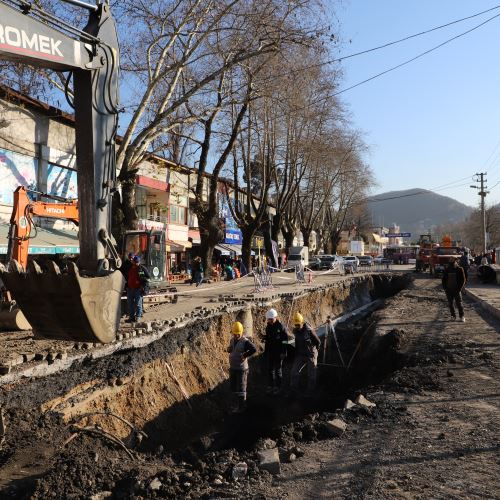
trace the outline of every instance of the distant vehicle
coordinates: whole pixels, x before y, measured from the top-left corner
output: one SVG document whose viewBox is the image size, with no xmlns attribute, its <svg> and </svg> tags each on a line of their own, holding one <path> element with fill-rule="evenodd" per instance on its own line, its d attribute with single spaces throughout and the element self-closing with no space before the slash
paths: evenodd
<svg viewBox="0 0 500 500">
<path fill-rule="evenodd" d="M 461 247 L 444 246 L 440 246 L 432 250 L 430 261 L 430 271 L 431 275 L 438 276 L 442 273 L 452 257 L 459 258 L 461 255 L 462 251 Z"/>
<path fill-rule="evenodd" d="M 358 271 L 359 263 L 358 257 L 354 256 L 344 256 L 343 259 L 344 269 L 346 273 L 350 273 L 352 274 Z"/>
<path fill-rule="evenodd" d="M 309 248 L 306 246 L 298 246 L 294 247 L 290 247 L 285 270 L 286 269 L 292 269 L 301 264 L 304 268 L 309 265 Z"/>
<path fill-rule="evenodd" d="M 395 264 L 408 264 L 416 262 L 417 254 L 420 247 L 419 245 L 389 245 L 384 250 L 384 258 L 389 259 Z"/>
<path fill-rule="evenodd" d="M 313 270 L 320 270 L 321 268 L 321 258 L 319 257 L 314 257 L 309 261 L 309 265 L 308 267 Z"/>
<path fill-rule="evenodd" d="M 382 264 L 384 260 L 384 256 L 383 255 L 379 255 L 373 258 L 373 263 L 376 264 Z"/>
<path fill-rule="evenodd" d="M 373 266 L 373 259 L 372 257 L 368 255 L 363 255 L 365 256 L 358 256 L 359 265 L 362 266 L 366 266 L 370 267 Z"/>
<path fill-rule="evenodd" d="M 319 257 L 320 261 L 319 269 L 331 269 L 336 266 L 334 265 L 338 262 L 342 262 L 342 258 L 338 256 L 332 255 L 324 255 Z"/>
</svg>

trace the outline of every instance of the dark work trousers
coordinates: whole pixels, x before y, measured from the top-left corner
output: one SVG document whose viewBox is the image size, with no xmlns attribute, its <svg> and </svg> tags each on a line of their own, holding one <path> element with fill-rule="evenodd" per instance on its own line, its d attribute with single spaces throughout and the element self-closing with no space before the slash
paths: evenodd
<svg viewBox="0 0 500 500">
<path fill-rule="evenodd" d="M 247 385 L 248 375 L 248 370 L 242 370 L 230 369 L 230 389 L 239 399 L 246 400 Z"/>
<path fill-rule="evenodd" d="M 453 291 L 447 290 L 445 291 L 447 298 L 451 315 L 456 318 L 456 314 L 454 306 L 454 302 L 455 302 L 460 318 L 464 316 L 463 304 L 462 301 L 462 296 L 460 291 Z"/>
<path fill-rule="evenodd" d="M 280 354 L 275 354 L 267 353 L 268 378 L 268 386 L 280 388 L 282 381 L 282 369 L 283 361 Z"/>
</svg>

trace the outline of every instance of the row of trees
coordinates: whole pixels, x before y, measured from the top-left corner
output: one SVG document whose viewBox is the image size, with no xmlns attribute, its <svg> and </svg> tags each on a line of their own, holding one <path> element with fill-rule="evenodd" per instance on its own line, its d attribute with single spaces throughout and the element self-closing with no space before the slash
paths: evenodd
<svg viewBox="0 0 500 500">
<path fill-rule="evenodd" d="M 452 224 L 443 225 L 436 229 L 436 235 L 441 236 L 448 234 L 455 240 L 461 241 L 463 245 L 473 250 L 477 253 L 481 253 L 483 245 L 481 210 L 476 208 L 468 218 L 463 221 Z M 488 206 L 485 211 L 486 232 L 489 239 L 487 246 L 490 248 L 500 247 L 500 205 Z"/>
<path fill-rule="evenodd" d="M 362 202 L 373 181 L 371 171 L 363 161 L 365 146 L 359 133 L 351 127 L 346 110 L 336 96 L 342 75 L 339 67 L 325 63 L 337 47 L 337 35 L 326 20 L 331 19 L 331 3 L 319 0 L 122 0 L 111 4 L 120 31 L 123 110 L 117 159 L 122 196 L 114 201 L 116 228 L 133 230 L 139 221 L 135 205 L 135 177 L 141 163 L 151 154 L 163 155 L 175 162 L 196 166 L 197 179 L 193 186 L 195 201 L 192 207 L 199 220 L 204 266 L 209 269 L 214 246 L 223 238 L 223 223 L 219 216 L 218 195 L 221 182 L 225 184 L 231 212 L 243 233 L 243 261 L 250 269 L 250 245 L 256 231 L 264 231 L 268 252 L 281 231 L 289 247 L 299 230 L 307 242 L 313 230 L 317 231 L 326 250 L 335 251 L 340 233 Z M 13 80 L 22 71 L 26 91 L 47 83 L 62 88 L 65 76 L 43 73 L 42 79 L 24 74 L 25 69 L 13 68 Z M 211 173 L 207 194 L 204 178 Z M 55 11 L 71 19 L 73 13 Z M 54 8 L 54 2 L 47 2 L 46 8 Z M 276 215 L 269 217 L 271 204 Z"/>
</svg>

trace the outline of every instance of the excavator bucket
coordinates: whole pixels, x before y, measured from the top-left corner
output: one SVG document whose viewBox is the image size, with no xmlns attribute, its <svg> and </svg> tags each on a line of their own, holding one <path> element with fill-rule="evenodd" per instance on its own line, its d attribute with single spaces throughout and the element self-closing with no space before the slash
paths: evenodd
<svg viewBox="0 0 500 500">
<path fill-rule="evenodd" d="M 0 269 L 0 277 L 32 327 L 35 338 L 85 342 L 108 343 L 114 340 L 119 324 L 121 311 L 120 304 L 124 281 L 122 273 L 117 271 L 102 277 L 89 277 L 81 276 L 75 263 L 69 263 L 67 272 L 63 273 L 54 262 L 49 261 L 47 271 L 43 271 L 36 262 L 30 262 L 26 271 L 13 259 L 7 271 L 3 265 Z"/>
</svg>

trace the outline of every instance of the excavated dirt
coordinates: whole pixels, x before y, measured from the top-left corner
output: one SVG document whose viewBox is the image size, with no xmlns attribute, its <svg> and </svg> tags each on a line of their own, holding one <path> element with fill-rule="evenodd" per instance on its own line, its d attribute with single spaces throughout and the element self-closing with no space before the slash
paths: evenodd
<svg viewBox="0 0 500 500">
<path fill-rule="evenodd" d="M 320 368 L 321 384 L 315 399 L 266 398 L 260 389 L 262 369 L 259 358 L 253 361 L 248 411 L 241 415 L 227 415 L 226 332 L 234 316 L 228 315 L 200 322 L 197 328 L 179 331 L 139 351 L 122 352 L 105 359 L 85 362 L 63 374 L 1 388 L 7 433 L 1 449 L 0 488 L 4 497 L 59 498 L 201 498 L 363 498 L 496 497 L 500 487 L 498 420 L 499 396 L 498 324 L 478 314 L 471 304 L 466 305 L 467 324 L 450 323 L 438 282 L 426 278 L 386 302 L 386 306 L 369 317 L 336 329 L 341 354 L 332 342 Z M 337 290 L 336 295 L 324 292 L 277 305 L 283 319 L 297 308 L 315 325 L 321 324 L 333 310 L 334 316 L 364 304 L 368 299 L 398 291 L 405 282 L 384 282 Z M 282 474 L 274 477 L 258 468 L 257 449 L 278 446 L 282 460 Z M 111 442 L 105 435 L 76 431 L 73 421 L 81 427 L 95 423 L 124 441 L 130 452 Z M 374 408 L 339 409 L 347 397 L 353 399 L 361 392 L 378 405 Z M 335 417 L 342 418 L 349 426 L 341 438 L 331 438 L 326 422 Z M 91 412 L 112 412 L 148 433 L 144 438 L 114 416 L 81 417 Z M 233 472 L 240 461 L 246 464 L 247 474 L 235 481 Z M 263 327 L 261 309 L 254 316 L 255 333 Z"/>
</svg>

